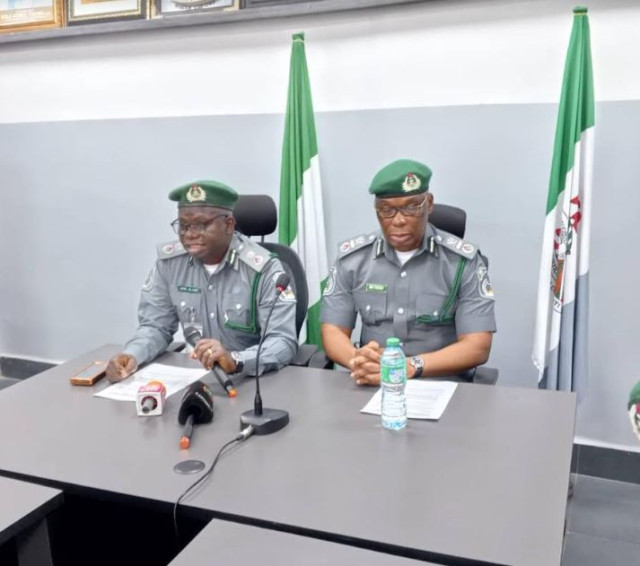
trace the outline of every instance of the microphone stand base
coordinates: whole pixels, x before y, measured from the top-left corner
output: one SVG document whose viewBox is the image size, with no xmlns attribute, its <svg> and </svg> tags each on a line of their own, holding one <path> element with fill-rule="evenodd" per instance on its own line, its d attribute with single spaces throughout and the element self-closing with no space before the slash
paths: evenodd
<svg viewBox="0 0 640 566">
<path fill-rule="evenodd" d="M 259 435 L 267 435 L 278 431 L 285 427 L 289 422 L 289 413 L 283 410 L 264 408 L 261 415 L 256 415 L 254 410 L 245 411 L 240 418 L 241 430 L 248 426 L 253 426 L 255 431 L 254 434 Z"/>
</svg>

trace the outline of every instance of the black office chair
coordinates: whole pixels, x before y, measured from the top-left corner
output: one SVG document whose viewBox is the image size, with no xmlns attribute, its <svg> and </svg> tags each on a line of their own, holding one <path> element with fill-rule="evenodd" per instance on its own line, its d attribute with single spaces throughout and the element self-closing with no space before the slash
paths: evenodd
<svg viewBox="0 0 640 566">
<path fill-rule="evenodd" d="M 236 222 L 236 230 L 246 236 L 260 236 L 260 245 L 276 255 L 291 278 L 291 285 L 296 297 L 296 332 L 299 337 L 307 313 L 309 296 L 305 270 L 297 253 L 289 247 L 282 244 L 264 241 L 264 237 L 273 233 L 277 225 L 277 210 L 273 199 L 267 195 L 240 195 L 234 209 L 234 215 Z M 312 356 L 318 351 L 317 347 L 313 345 L 303 345 L 299 347 L 298 354 L 292 365 L 307 365 Z"/>
<path fill-rule="evenodd" d="M 466 227 L 466 212 L 458 207 L 442 204 L 434 204 L 432 212 L 429 217 L 429 222 L 437 228 L 450 233 L 460 238 L 464 238 Z M 493 385 L 497 382 L 499 375 L 499 371 L 494 368 L 489 368 L 485 366 L 480 366 L 457 375 L 457 380 L 483 384 Z M 333 364 L 321 350 L 314 355 L 309 362 L 309 367 L 327 368 L 332 367 Z M 482 255 L 486 265 L 488 266 L 488 258 Z"/>
<path fill-rule="evenodd" d="M 458 207 L 437 203 L 433 205 L 433 209 L 429 217 L 429 222 L 438 228 L 463 239 L 466 228 L 466 212 Z"/>
</svg>

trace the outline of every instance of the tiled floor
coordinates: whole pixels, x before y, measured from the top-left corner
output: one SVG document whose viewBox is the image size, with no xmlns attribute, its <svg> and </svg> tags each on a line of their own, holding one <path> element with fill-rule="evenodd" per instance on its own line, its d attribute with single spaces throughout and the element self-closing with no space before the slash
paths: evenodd
<svg viewBox="0 0 640 566">
<path fill-rule="evenodd" d="M 562 566 L 623 566 L 640 565 L 640 485 L 620 482 L 578 475 L 574 479 L 574 496 L 569 500 L 567 514 L 567 529 Z"/>
</svg>

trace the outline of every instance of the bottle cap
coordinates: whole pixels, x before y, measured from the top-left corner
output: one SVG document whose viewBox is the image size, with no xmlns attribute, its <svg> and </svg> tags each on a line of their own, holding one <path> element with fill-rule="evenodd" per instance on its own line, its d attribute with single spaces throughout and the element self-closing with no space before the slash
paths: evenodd
<svg viewBox="0 0 640 566">
<path fill-rule="evenodd" d="M 390 347 L 396 347 L 400 346 L 400 339 L 395 337 L 392 337 L 387 339 L 386 345 Z"/>
</svg>

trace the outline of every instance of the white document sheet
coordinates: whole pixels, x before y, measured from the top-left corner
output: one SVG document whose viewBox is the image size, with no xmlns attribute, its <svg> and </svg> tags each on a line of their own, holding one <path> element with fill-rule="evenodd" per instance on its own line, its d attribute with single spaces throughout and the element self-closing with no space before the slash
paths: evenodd
<svg viewBox="0 0 640 566">
<path fill-rule="evenodd" d="M 411 419 L 427 419 L 438 420 L 444 412 L 457 387 L 457 383 L 442 381 L 436 381 L 408 380 L 406 386 L 405 390 L 407 405 L 407 417 Z M 381 415 L 381 407 L 382 393 L 380 388 L 366 405 L 360 412 L 378 415 Z"/>
<path fill-rule="evenodd" d="M 149 382 L 155 380 L 161 381 L 167 389 L 166 397 L 170 396 L 201 378 L 209 372 L 203 368 L 188 368 L 171 366 L 157 363 L 153 363 L 141 369 L 121 382 L 112 385 L 93 395 L 95 396 L 120 401 L 135 401 L 138 389 Z"/>
</svg>

